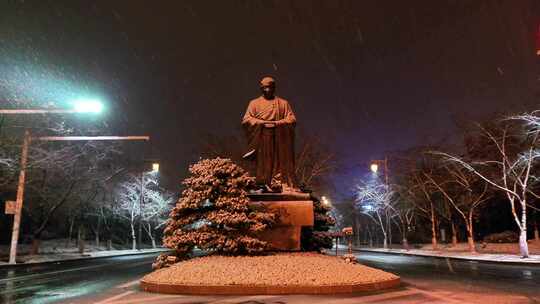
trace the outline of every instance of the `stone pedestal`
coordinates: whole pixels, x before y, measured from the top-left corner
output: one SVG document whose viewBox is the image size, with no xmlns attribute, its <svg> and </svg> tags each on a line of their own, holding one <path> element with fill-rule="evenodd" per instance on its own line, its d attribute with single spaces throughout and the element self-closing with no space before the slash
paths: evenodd
<svg viewBox="0 0 540 304">
<path fill-rule="evenodd" d="M 272 227 L 259 235 L 259 238 L 270 243 L 273 250 L 292 251 L 300 250 L 300 246 L 301 230 L 302 226 L 313 226 L 314 222 L 313 203 L 310 199 L 309 194 L 303 193 L 269 193 L 267 194 L 257 194 L 249 195 L 252 205 L 265 207 L 269 210 L 278 213 L 278 218 L 277 223 Z"/>
</svg>

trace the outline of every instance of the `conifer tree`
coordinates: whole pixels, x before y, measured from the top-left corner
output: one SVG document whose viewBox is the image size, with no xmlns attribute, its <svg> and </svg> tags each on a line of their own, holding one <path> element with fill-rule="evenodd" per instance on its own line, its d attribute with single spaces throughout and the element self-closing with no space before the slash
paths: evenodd
<svg viewBox="0 0 540 304">
<path fill-rule="evenodd" d="M 331 208 L 321 203 L 321 201 L 316 196 L 310 195 L 313 202 L 314 210 L 314 227 L 302 227 L 301 246 L 303 251 L 320 251 L 325 248 L 331 249 L 333 245 L 332 237 L 327 234 L 330 228 L 335 225 L 335 221 L 329 214 Z"/>
<path fill-rule="evenodd" d="M 229 159 L 216 158 L 202 160 L 188 168 L 192 175 L 183 181 L 185 189 L 171 213 L 164 232 L 163 245 L 175 251 L 171 256 L 161 255 L 154 264 L 154 268 L 160 268 L 189 257 L 192 250 L 195 246 L 210 253 L 231 255 L 242 254 L 253 254 L 262 252 L 268 248 L 268 243 L 257 238 L 257 234 L 275 222 L 275 214 L 256 209 L 249 205 L 247 190 L 254 185 L 254 179 L 244 170 Z"/>
</svg>

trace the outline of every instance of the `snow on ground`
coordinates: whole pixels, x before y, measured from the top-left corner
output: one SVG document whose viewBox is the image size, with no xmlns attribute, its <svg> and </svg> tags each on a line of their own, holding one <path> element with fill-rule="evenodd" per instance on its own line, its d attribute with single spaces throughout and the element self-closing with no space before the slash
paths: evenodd
<svg viewBox="0 0 540 304">
<path fill-rule="evenodd" d="M 144 246 L 144 250 L 131 250 L 131 246 L 127 247 L 117 244 L 113 244 L 111 250 L 107 250 L 106 242 L 102 242 L 97 247 L 94 241 L 86 241 L 83 254 L 81 254 L 75 240 L 69 241 L 65 239 L 42 240 L 38 255 L 30 255 L 32 244 L 19 244 L 17 248 L 17 262 L 34 263 L 74 259 L 93 257 L 133 254 L 144 252 L 164 251 L 165 249 L 161 248 L 153 249 L 148 245 Z M 0 247 L 0 265 L 7 263 L 9 255 L 10 245 L 2 244 Z"/>
<path fill-rule="evenodd" d="M 475 244 L 477 253 L 482 254 L 519 254 L 519 247 L 518 243 L 488 243 L 476 242 Z M 469 252 L 469 248 L 467 243 L 459 243 L 455 246 L 447 243 L 438 243 L 437 252 L 450 252 L 454 253 L 465 252 Z M 528 240 L 529 253 L 535 255 L 540 255 L 540 241 Z M 424 251 L 433 251 L 431 243 L 426 243 L 424 244 L 410 244 L 410 249 L 416 249 Z M 393 244 L 388 248 L 395 249 L 403 249 L 402 244 Z M 346 245 L 340 244 L 340 247 L 346 248 Z M 370 248 L 383 248 L 378 246 L 374 246 Z M 361 248 L 369 248 L 362 244 Z"/>
<path fill-rule="evenodd" d="M 448 244 L 439 244 L 437 250 L 433 250 L 431 244 L 423 244 L 411 246 L 410 250 L 405 250 L 399 245 L 394 245 L 388 249 L 372 247 L 356 247 L 355 249 L 378 252 L 393 253 L 411 255 L 435 257 L 443 257 L 479 261 L 518 263 L 523 263 L 540 264 L 540 241 L 529 241 L 529 258 L 524 259 L 519 254 L 519 249 L 517 244 L 511 243 L 481 243 L 477 244 L 477 253 L 470 253 L 467 243 L 460 243 L 455 246 Z"/>
<path fill-rule="evenodd" d="M 478 253 L 501 254 L 519 254 L 519 247 L 518 243 L 486 243 L 476 242 L 476 249 Z M 469 252 L 468 243 L 458 243 L 457 246 L 452 246 L 452 244 L 439 244 L 439 251 L 460 252 Z M 534 255 L 540 254 L 540 241 L 529 240 L 528 244 L 529 248 L 529 253 Z M 414 246 L 415 248 L 425 250 L 432 250 L 432 244 L 423 244 L 420 246 Z"/>
</svg>

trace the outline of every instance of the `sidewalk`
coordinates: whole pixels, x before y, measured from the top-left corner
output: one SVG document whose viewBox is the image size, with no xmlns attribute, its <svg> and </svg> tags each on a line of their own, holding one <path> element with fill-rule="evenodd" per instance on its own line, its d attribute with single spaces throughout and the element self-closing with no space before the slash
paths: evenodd
<svg viewBox="0 0 540 304">
<path fill-rule="evenodd" d="M 41 263 L 58 262 L 62 261 L 75 260 L 99 258 L 143 254 L 156 253 L 170 251 L 166 248 L 156 248 L 154 249 L 130 250 L 110 250 L 86 252 L 82 254 L 78 253 L 58 253 L 54 254 L 28 255 L 19 256 L 17 259 L 18 263 L 15 265 L 27 265 Z M 6 261 L 0 261 L 0 267 L 10 265 L 15 266 L 10 264 Z"/>
<path fill-rule="evenodd" d="M 518 255 L 514 254 L 495 254 L 479 253 L 473 254 L 469 252 L 453 252 L 437 250 L 437 251 L 430 250 L 414 249 L 407 250 L 403 249 L 389 249 L 377 248 L 357 247 L 353 247 L 353 250 L 358 251 L 376 252 L 380 253 L 397 254 L 416 256 L 444 258 L 459 259 L 464 260 L 485 262 L 504 263 L 527 264 L 533 264 L 540 265 L 540 255 L 530 255 L 529 258 L 522 258 Z"/>
</svg>

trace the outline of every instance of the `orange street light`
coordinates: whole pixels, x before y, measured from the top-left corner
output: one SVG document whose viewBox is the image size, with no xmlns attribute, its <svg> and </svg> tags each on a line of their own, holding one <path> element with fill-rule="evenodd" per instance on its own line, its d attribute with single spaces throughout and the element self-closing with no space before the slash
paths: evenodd
<svg viewBox="0 0 540 304">
<path fill-rule="evenodd" d="M 380 160 L 372 160 L 371 163 L 370 168 L 373 173 L 377 173 L 379 168 L 379 165 L 383 165 L 384 166 L 384 170 L 385 180 L 386 185 L 388 185 L 388 160 L 386 156 L 384 159 Z"/>
</svg>

